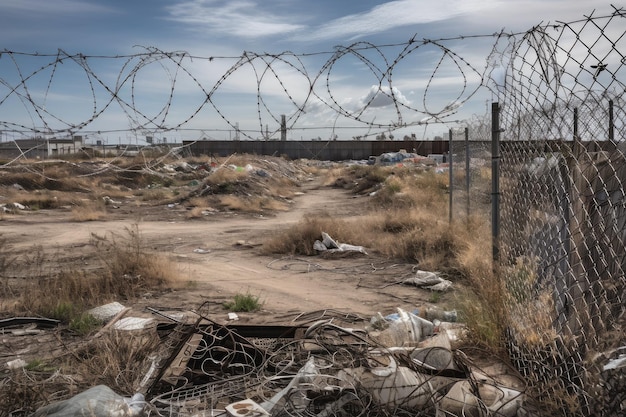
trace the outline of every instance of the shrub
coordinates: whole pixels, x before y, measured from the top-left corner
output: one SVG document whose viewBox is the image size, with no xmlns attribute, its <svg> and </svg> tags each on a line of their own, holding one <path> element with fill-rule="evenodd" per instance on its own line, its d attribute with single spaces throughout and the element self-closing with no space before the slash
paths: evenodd
<svg viewBox="0 0 626 417">
<path fill-rule="evenodd" d="M 262 302 L 260 302 L 260 297 L 247 293 L 245 294 L 236 294 L 232 301 L 224 303 L 224 307 L 229 310 L 235 312 L 252 312 L 260 310 L 262 306 Z"/>
<path fill-rule="evenodd" d="M 101 321 L 97 319 L 89 313 L 82 313 L 72 318 L 69 323 L 69 329 L 81 336 L 88 335 L 96 329 L 100 327 Z"/>
</svg>

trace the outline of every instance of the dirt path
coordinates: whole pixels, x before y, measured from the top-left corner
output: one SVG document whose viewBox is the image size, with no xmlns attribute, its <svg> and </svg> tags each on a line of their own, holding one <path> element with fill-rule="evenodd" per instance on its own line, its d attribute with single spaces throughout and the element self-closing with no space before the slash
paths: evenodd
<svg viewBox="0 0 626 417">
<path fill-rule="evenodd" d="M 124 234 L 126 229 L 137 225 L 142 236 L 151 248 L 173 260 L 182 284 L 178 289 L 155 298 L 145 297 L 136 307 L 147 306 L 193 308 L 206 301 L 214 305 L 216 314 L 225 315 L 220 305 L 235 294 L 248 292 L 259 297 L 263 304 L 263 312 L 253 314 L 240 314 L 242 321 L 259 322 L 277 320 L 282 316 L 327 309 L 339 309 L 369 317 L 377 312 L 389 313 L 400 307 L 409 310 L 427 303 L 429 293 L 415 288 L 394 284 L 411 270 L 412 265 L 395 265 L 370 255 L 332 259 L 317 257 L 285 258 L 260 255 L 259 246 L 265 238 L 300 221 L 305 215 L 326 212 L 344 216 L 359 215 L 367 197 L 355 197 L 344 190 L 322 187 L 310 182 L 302 188 L 303 193 L 295 198 L 291 210 L 267 217 L 230 214 L 219 214 L 202 219 L 187 220 L 184 211 L 160 206 L 162 221 L 143 221 L 140 208 L 129 219 L 85 222 L 71 222 L 68 213 L 43 211 L 16 216 L 7 216 L 0 224 L 0 233 L 18 249 L 27 249 L 39 244 L 49 253 L 62 253 L 61 258 L 70 260 L 80 258 L 79 251 L 89 246 L 91 234 L 105 235 L 112 233 Z"/>
</svg>

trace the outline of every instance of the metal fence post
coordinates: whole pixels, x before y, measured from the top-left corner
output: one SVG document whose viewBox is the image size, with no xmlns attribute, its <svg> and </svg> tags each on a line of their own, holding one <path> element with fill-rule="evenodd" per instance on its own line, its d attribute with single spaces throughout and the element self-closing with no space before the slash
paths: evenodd
<svg viewBox="0 0 626 417">
<path fill-rule="evenodd" d="M 491 168 L 492 184 L 492 211 L 491 215 L 492 219 L 492 245 L 494 266 L 500 257 L 499 238 L 500 201 L 499 180 L 500 146 L 500 133 L 499 114 L 500 110 L 498 101 L 497 102 L 492 103 L 492 164 Z"/>
<path fill-rule="evenodd" d="M 453 180 L 453 157 L 452 159 L 453 151 L 453 143 L 452 141 L 453 137 L 453 133 L 452 129 L 449 129 L 449 149 L 448 154 L 449 176 L 449 222 L 452 223 L 453 217 L 453 191 L 454 187 Z"/>
<path fill-rule="evenodd" d="M 609 119 L 608 134 L 608 138 L 610 142 L 614 142 L 614 104 L 613 100 L 609 100 L 609 113 L 608 115 Z"/>
<path fill-rule="evenodd" d="M 466 126 L 464 130 L 465 138 L 465 161 L 466 193 L 466 214 L 469 220 L 470 212 L 470 160 L 469 137 L 469 130 Z"/>
</svg>

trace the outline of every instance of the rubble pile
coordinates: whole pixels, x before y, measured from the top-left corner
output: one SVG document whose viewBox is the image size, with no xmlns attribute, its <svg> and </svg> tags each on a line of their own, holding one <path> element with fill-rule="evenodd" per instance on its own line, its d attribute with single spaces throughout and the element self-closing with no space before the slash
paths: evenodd
<svg viewBox="0 0 626 417">
<path fill-rule="evenodd" d="M 369 319 L 334 310 L 327 310 L 298 315 L 286 326 L 222 325 L 203 314 L 201 310 L 158 324 L 155 328 L 162 342 L 160 348 L 143 365 L 141 376 L 136 382 L 136 394 L 131 398 L 120 397 L 101 387 L 91 393 L 105 392 L 106 399 L 91 398 L 84 392 L 59 404 L 50 404 L 37 411 L 36 416 L 47 410 L 98 410 L 97 416 L 146 416 L 150 415 L 187 417 L 216 416 L 438 416 L 528 416 L 523 383 L 509 370 L 483 369 L 474 363 L 461 351 L 452 347 L 451 336 L 463 325 L 436 320 L 430 321 L 399 309 L 397 314 Z M 115 408 L 107 411 L 106 403 Z"/>
</svg>

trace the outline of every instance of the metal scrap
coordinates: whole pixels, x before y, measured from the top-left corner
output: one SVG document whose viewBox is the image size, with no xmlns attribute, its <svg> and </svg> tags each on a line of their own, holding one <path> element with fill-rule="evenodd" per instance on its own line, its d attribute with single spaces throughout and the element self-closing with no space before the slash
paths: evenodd
<svg viewBox="0 0 626 417">
<path fill-rule="evenodd" d="M 160 324 L 157 329 L 167 347 L 154 355 L 136 392 L 145 393 L 151 408 L 163 416 L 247 415 L 270 416 L 290 416 L 417 415 L 466 415 L 470 411 L 478 416 L 509 415 L 523 406 L 525 397 L 521 386 L 502 386 L 474 370 L 464 354 L 449 349 L 450 343 L 445 344 L 448 332 L 441 332 L 429 321 L 398 309 L 400 320 L 395 321 L 408 331 L 385 345 L 378 336 L 381 331 L 371 330 L 365 318 L 334 311 L 297 315 L 290 326 L 255 326 L 235 324 L 222 325 L 199 313 L 195 321 L 184 320 Z"/>
</svg>

